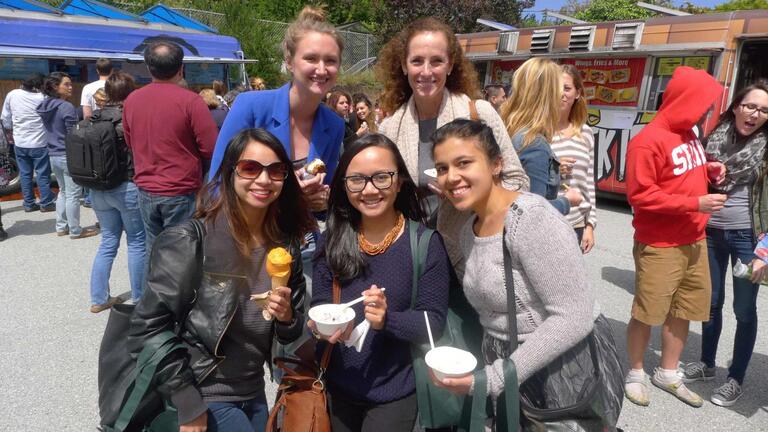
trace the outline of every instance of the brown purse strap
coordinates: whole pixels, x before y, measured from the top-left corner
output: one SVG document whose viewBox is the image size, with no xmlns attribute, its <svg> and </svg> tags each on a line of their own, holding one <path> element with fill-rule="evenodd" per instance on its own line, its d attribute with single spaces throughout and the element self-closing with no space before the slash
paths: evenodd
<svg viewBox="0 0 768 432">
<path fill-rule="evenodd" d="M 321 358 L 320 365 L 320 370 L 321 376 L 327 368 L 330 361 L 330 356 L 333 346 L 333 344 L 328 343 L 325 349 Z M 334 277 L 332 287 L 332 297 L 334 305 L 340 303 L 341 292 L 340 284 L 338 278 Z"/>
<path fill-rule="evenodd" d="M 479 117 L 478 112 L 476 106 L 476 102 L 474 99 L 470 99 L 469 103 L 470 119 L 474 121 L 478 121 Z"/>
</svg>

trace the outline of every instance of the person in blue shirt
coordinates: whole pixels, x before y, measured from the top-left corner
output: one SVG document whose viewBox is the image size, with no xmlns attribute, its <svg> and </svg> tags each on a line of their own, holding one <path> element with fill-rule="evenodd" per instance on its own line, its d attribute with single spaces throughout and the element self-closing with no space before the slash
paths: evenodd
<svg viewBox="0 0 768 432">
<path fill-rule="evenodd" d="M 311 210 L 318 212 L 327 209 L 328 185 L 337 164 L 344 134 L 344 122 L 331 109 L 321 104 L 321 100 L 335 84 L 340 65 L 343 43 L 335 28 L 325 20 L 323 11 L 310 7 L 305 7 L 287 31 L 283 44 L 286 67 L 293 77 L 290 82 L 275 90 L 247 92 L 238 96 L 221 129 L 211 162 L 210 173 L 215 173 L 219 166 L 228 143 L 235 134 L 246 128 L 263 128 L 276 136 L 281 142 L 292 160 L 303 190 L 309 200 Z M 326 173 L 304 180 L 303 166 L 318 157 L 326 164 Z"/>
</svg>

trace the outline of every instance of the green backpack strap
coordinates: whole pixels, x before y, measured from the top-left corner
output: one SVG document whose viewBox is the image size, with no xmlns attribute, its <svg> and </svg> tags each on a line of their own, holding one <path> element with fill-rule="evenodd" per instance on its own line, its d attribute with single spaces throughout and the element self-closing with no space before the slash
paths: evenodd
<svg viewBox="0 0 768 432">
<path fill-rule="evenodd" d="M 134 415 L 151 384 L 155 375 L 157 368 L 169 354 L 177 350 L 187 350 L 181 342 L 172 342 L 176 336 L 172 331 L 167 331 L 157 335 L 151 339 L 147 341 L 138 358 L 136 369 L 136 376 L 133 387 L 116 421 L 112 430 L 119 432 L 123 432 L 132 420 Z"/>
<path fill-rule="evenodd" d="M 484 367 L 474 372 L 474 393 L 472 396 L 472 400 L 470 420 L 468 432 L 484 432 L 488 416 L 487 411 L 488 394 L 487 393 L 487 377 Z"/>
<path fill-rule="evenodd" d="M 429 244 L 434 230 L 426 227 L 420 237 L 418 234 L 419 223 L 409 219 L 409 229 L 413 271 L 412 282 L 411 308 L 415 307 L 418 294 L 418 282 L 423 272 L 425 266 Z"/>
</svg>

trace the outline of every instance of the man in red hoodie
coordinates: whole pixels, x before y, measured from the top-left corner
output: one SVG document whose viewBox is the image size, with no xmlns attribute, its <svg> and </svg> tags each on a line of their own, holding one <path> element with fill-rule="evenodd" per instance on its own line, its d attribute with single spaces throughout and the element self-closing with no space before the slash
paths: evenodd
<svg viewBox="0 0 768 432">
<path fill-rule="evenodd" d="M 705 230 L 709 214 L 722 208 L 726 195 L 707 193 L 708 171 L 719 181 L 724 175 L 724 166 L 707 162 L 701 144 L 692 130 L 721 94 L 722 86 L 707 72 L 679 66 L 675 71 L 665 91 L 662 105 L 655 118 L 630 142 L 627 157 L 627 177 L 628 199 L 634 210 L 635 243 L 633 252 L 636 269 L 636 290 L 627 335 L 627 346 L 631 369 L 626 378 L 625 393 L 630 401 L 645 406 L 649 404 L 648 377 L 643 370 L 643 358 L 649 342 L 651 327 L 663 324 L 661 365 L 655 369 L 651 382 L 696 408 L 703 404 L 701 397 L 686 388 L 677 372 L 679 359 L 687 340 L 689 321 L 708 321 L 711 291 Z"/>
</svg>

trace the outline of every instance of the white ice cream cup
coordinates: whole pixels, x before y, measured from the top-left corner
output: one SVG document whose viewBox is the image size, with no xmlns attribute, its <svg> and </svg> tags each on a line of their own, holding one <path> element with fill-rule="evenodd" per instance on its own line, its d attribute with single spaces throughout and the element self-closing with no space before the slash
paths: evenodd
<svg viewBox="0 0 768 432">
<path fill-rule="evenodd" d="M 472 353 L 456 348 L 448 346 L 441 346 L 430 350 L 425 356 L 425 362 L 432 370 L 436 378 L 442 380 L 445 378 L 455 378 L 467 376 L 474 371 L 477 365 L 477 360 Z"/>
<path fill-rule="evenodd" d="M 351 308 L 347 307 L 341 312 L 338 310 L 343 306 L 336 304 L 324 304 L 312 307 L 308 313 L 309 317 L 316 323 L 317 331 L 322 335 L 328 337 L 332 336 L 339 329 L 345 328 L 347 324 L 355 318 L 355 311 Z"/>
</svg>

